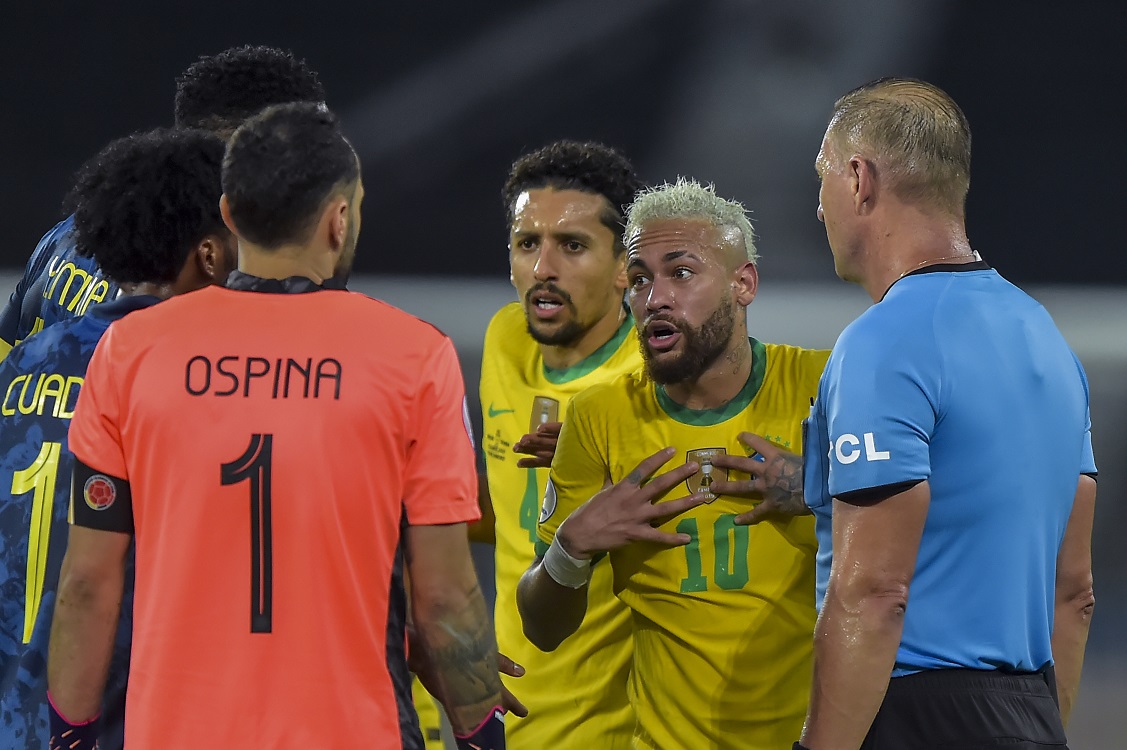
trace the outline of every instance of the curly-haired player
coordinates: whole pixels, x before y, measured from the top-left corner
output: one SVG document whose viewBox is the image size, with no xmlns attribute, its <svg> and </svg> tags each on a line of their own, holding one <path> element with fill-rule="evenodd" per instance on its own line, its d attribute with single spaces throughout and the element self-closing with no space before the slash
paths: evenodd
<svg viewBox="0 0 1127 750">
<path fill-rule="evenodd" d="M 227 137 L 242 120 L 271 105 L 296 101 L 323 102 L 326 95 L 316 73 L 288 51 L 259 46 L 243 46 L 229 49 L 216 55 L 201 57 L 178 78 L 175 102 L 175 124 L 179 127 L 202 127 Z M 0 357 L 4 357 L 14 344 L 56 322 L 83 314 L 91 304 L 114 299 L 119 289 L 91 259 L 81 257 L 74 251 L 74 216 L 69 216 L 44 235 L 26 265 L 24 274 L 0 314 Z M 68 212 L 73 209 L 69 199 L 64 205 Z"/>
<path fill-rule="evenodd" d="M 66 549 L 70 478 L 74 459 L 68 448 L 69 424 L 94 348 L 112 322 L 170 296 L 222 281 L 233 267 L 235 242 L 223 223 L 218 207 L 224 141 L 211 133 L 189 130 L 159 130 L 114 141 L 83 167 L 71 195 L 76 203 L 75 238 L 78 251 L 98 264 L 124 291 L 117 300 L 93 306 L 88 314 L 65 321 L 14 347 L 0 366 L 0 484 L 13 490 L 0 495 L 0 573 L 5 594 L 0 625 L 0 649 L 3 653 L 0 747 L 43 749 L 49 737 L 46 667 L 48 631 L 54 607 L 61 560 Z M 122 614 L 100 724 L 102 750 L 122 747 L 124 692 L 130 645 L 132 585 L 124 591 Z M 99 485 L 90 487 L 91 500 L 102 508 L 114 501 Z M 95 723 L 83 730 L 93 737 L 99 728 Z"/>
<path fill-rule="evenodd" d="M 228 135 L 244 121 L 270 105 L 291 102 L 325 102 L 325 92 L 316 72 L 303 60 L 295 57 L 292 52 L 271 47 L 248 45 L 229 49 L 212 56 L 204 56 L 187 68 L 177 79 L 174 112 L 176 126 L 204 128 Z"/>
<path fill-rule="evenodd" d="M 553 654 L 542 653 L 524 638 L 515 600 L 516 584 L 537 555 L 537 521 L 558 425 L 572 396 L 586 388 L 641 366 L 637 338 L 622 302 L 625 286 L 624 209 L 642 185 L 630 162 L 618 152 L 601 144 L 559 141 L 522 156 L 513 164 L 502 193 L 510 234 L 509 251 L 512 280 L 519 300 L 503 307 L 492 319 L 485 337 L 480 389 L 488 495 L 481 498 L 486 519 L 495 514 L 495 528 L 475 529 L 476 539 L 496 542 L 496 622 L 499 650 L 527 668 L 514 690 L 530 710 L 527 719 L 512 718 L 505 724 L 510 748 L 571 747 L 628 748 L 634 721 L 627 702 L 626 681 L 631 655 L 627 611 L 613 596 L 608 564 L 597 565 L 588 615 L 583 628 Z"/>
</svg>

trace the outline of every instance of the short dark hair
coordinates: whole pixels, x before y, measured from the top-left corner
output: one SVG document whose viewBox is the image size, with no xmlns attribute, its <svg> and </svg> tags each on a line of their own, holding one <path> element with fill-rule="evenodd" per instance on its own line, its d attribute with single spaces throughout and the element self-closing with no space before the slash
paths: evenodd
<svg viewBox="0 0 1127 750">
<path fill-rule="evenodd" d="M 603 196 L 610 206 L 603 214 L 602 221 L 615 235 L 615 252 L 620 253 L 625 250 L 622 237 L 625 226 L 625 209 L 645 185 L 638 176 L 629 160 L 617 151 L 600 143 L 560 140 L 520 157 L 512 166 L 502 192 L 508 226 L 513 224 L 515 203 L 519 195 L 528 190 L 546 188 L 558 190 L 574 190 Z"/>
<path fill-rule="evenodd" d="M 202 56 L 177 78 L 174 111 L 175 125 L 179 127 L 197 127 L 220 131 L 233 130 L 243 121 L 271 105 L 293 102 L 325 102 L 325 92 L 316 72 L 289 51 L 266 46 L 247 46 L 231 48 L 212 56 Z"/>
<path fill-rule="evenodd" d="M 273 106 L 247 121 L 235 131 L 229 142 L 223 162 L 222 187 L 238 234 L 255 244 L 268 249 L 306 240 L 312 231 L 319 212 L 330 198 L 343 192 L 359 178 L 359 166 L 356 154 L 341 132 L 337 118 L 323 105 L 300 103 Z"/>
<path fill-rule="evenodd" d="M 75 207 L 76 249 L 80 255 L 92 258 L 109 277 L 120 283 L 172 282 L 180 275 L 192 250 L 208 235 L 229 236 L 219 210 L 221 164 L 224 150 L 224 140 L 209 132 L 189 129 L 159 129 L 114 140 L 79 169 L 67 202 Z"/>
</svg>

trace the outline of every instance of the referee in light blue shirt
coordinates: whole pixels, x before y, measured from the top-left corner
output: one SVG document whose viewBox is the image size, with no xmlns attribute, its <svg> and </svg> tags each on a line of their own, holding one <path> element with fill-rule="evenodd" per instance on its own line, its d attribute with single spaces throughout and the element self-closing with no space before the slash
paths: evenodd
<svg viewBox="0 0 1127 750">
<path fill-rule="evenodd" d="M 798 747 L 819 750 L 958 748 L 1065 748 L 1064 728 L 1076 693 L 1093 602 L 1090 556 L 1096 470 L 1091 445 L 1087 382 L 1082 368 L 1044 308 L 988 267 L 969 246 L 964 227 L 964 202 L 969 185 L 970 133 L 965 116 L 945 92 L 918 80 L 885 79 L 858 88 L 837 101 L 816 164 L 821 180 L 819 218 L 824 221 L 838 276 L 861 285 L 877 303 L 843 331 L 828 363 L 807 428 L 805 495 L 817 522 L 819 619 L 815 634 L 815 677 L 806 727 Z"/>
</svg>

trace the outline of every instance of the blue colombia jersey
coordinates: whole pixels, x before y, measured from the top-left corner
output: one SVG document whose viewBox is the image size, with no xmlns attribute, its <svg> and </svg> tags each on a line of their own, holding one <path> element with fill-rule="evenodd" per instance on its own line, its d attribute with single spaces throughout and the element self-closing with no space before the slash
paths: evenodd
<svg viewBox="0 0 1127 750">
<path fill-rule="evenodd" d="M 3 660 L 0 687 L 0 748 L 46 748 L 48 740 L 48 719 L 46 703 L 46 668 L 48 641 L 60 569 L 67 542 L 71 476 L 74 460 L 68 449 L 67 433 L 87 366 L 96 345 L 112 321 L 133 310 L 157 303 L 156 297 L 134 296 L 93 307 L 88 315 L 66 321 L 13 348 L 0 367 L 0 534 L 3 595 L 1 603 L 0 654 Z M 104 703 L 102 749 L 122 747 L 124 696 L 132 619 L 132 560 L 130 556 L 122 614 Z"/>
<path fill-rule="evenodd" d="M 1042 306 L 981 262 L 960 266 L 933 266 L 899 280 L 880 301 L 843 331 L 827 364 L 808 426 L 805 481 L 806 500 L 815 513 L 819 546 L 817 576 L 819 608 L 824 600 L 832 559 L 832 497 L 848 499 L 880 487 L 888 493 L 927 479 L 931 498 L 910 591 L 902 638 L 893 677 L 928 669 L 961 668 L 1034 671 L 1052 663 L 1051 647 L 1056 561 L 1081 474 L 1096 472 L 1091 445 L 1087 381 L 1080 364 Z"/>
<path fill-rule="evenodd" d="M 82 315 L 91 304 L 114 299 L 118 291 L 117 286 L 103 276 L 92 259 L 78 256 L 74 243 L 74 217 L 70 216 L 55 226 L 42 238 L 28 262 L 24 274 L 0 315 L 0 359 L 18 342 L 54 323 Z"/>
</svg>

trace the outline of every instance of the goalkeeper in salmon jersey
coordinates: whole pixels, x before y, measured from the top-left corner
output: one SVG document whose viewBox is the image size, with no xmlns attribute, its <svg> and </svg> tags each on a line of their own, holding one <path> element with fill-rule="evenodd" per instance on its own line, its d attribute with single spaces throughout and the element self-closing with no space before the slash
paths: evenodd
<svg viewBox="0 0 1127 750">
<path fill-rule="evenodd" d="M 540 517 L 539 538 L 550 546 L 544 558 L 524 575 L 518 597 L 527 634 L 544 649 L 556 648 L 584 620 L 592 561 L 609 552 L 616 594 L 632 613 L 634 652 L 628 693 L 637 717 L 633 748 L 712 747 L 755 750 L 785 747 L 801 729 L 811 679 L 815 543 L 813 523 L 802 502 L 800 465 L 778 449 L 798 450 L 802 426 L 828 353 L 760 342 L 747 334 L 746 309 L 755 296 L 758 278 L 753 233 L 742 206 L 691 180 L 644 192 L 629 209 L 627 231 L 628 296 L 641 340 L 645 369 L 589 389 L 573 399 L 560 436 Z M 789 490 L 761 491 L 769 474 L 778 487 L 780 475 L 790 476 Z M 654 477 L 664 464 L 675 468 Z"/>
</svg>

